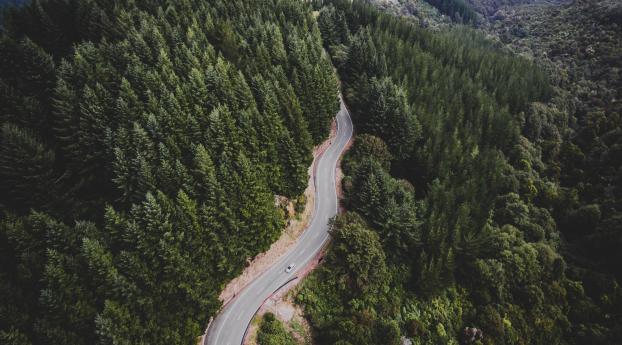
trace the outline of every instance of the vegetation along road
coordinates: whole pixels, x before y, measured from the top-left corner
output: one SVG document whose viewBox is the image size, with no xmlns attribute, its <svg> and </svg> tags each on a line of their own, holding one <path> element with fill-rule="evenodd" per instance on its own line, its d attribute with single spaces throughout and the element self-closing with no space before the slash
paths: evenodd
<svg viewBox="0 0 622 345">
<path fill-rule="evenodd" d="M 337 117 L 337 133 L 331 144 L 319 160 L 314 180 L 316 185 L 316 207 L 309 227 L 291 250 L 277 261 L 270 268 L 244 289 L 228 304 L 214 320 L 210 326 L 204 345 L 236 345 L 241 343 L 247 326 L 262 303 L 278 288 L 296 275 L 296 272 L 310 262 L 328 239 L 328 220 L 337 214 L 337 201 L 335 172 L 337 163 L 345 147 L 352 135 L 353 129 L 351 119 L 342 100 Z M 286 269 L 291 263 L 295 267 L 286 273 Z"/>
</svg>

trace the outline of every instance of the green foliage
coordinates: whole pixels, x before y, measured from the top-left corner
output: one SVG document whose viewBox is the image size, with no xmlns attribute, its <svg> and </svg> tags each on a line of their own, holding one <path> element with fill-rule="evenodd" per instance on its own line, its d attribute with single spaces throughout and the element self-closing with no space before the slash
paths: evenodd
<svg viewBox="0 0 622 345">
<path fill-rule="evenodd" d="M 350 208 L 360 213 L 379 234 L 384 247 L 388 255 L 396 264 L 407 263 L 415 252 L 419 249 L 421 242 L 421 224 L 417 219 L 414 195 L 407 182 L 395 180 L 371 157 L 361 161 L 352 177 L 352 187 L 347 189 L 348 196 L 347 203 Z"/>
<path fill-rule="evenodd" d="M 622 334 L 620 313 L 608 313 L 611 307 L 619 307 L 619 283 L 621 278 L 619 245 L 622 234 L 620 219 L 620 145 L 622 137 L 619 96 L 622 85 L 618 76 L 622 58 L 622 42 L 619 32 L 619 17 L 622 7 L 618 2 L 601 0 L 591 2 L 579 1 L 563 6 L 539 6 L 519 8 L 509 16 L 491 26 L 491 30 L 514 50 L 539 57 L 540 63 L 550 69 L 556 88 L 556 95 L 549 104 L 535 107 L 525 115 L 530 136 L 543 148 L 547 171 L 561 181 L 559 188 L 549 188 L 546 198 L 553 208 L 552 213 L 559 227 L 563 241 L 562 252 L 568 263 L 568 276 L 581 281 L 585 290 L 580 293 L 569 293 L 570 309 L 568 314 L 573 327 L 566 337 L 571 344 L 616 343 Z M 565 31 L 573 34 L 572 41 L 562 36 Z"/>
<path fill-rule="evenodd" d="M 274 314 L 268 312 L 263 317 L 257 335 L 257 341 L 259 345 L 295 345 L 296 342 L 291 334 L 286 330 L 281 322 L 277 320 Z"/>
<path fill-rule="evenodd" d="M 11 205 L 16 209 L 22 210 L 36 206 L 48 208 L 55 188 L 52 172 L 55 159 L 54 152 L 48 149 L 30 132 L 7 122 L 1 127 L 0 160 L 0 177 L 3 181 L 0 191 L 5 197 L 6 203 Z"/>
<path fill-rule="evenodd" d="M 439 9 L 440 12 L 451 17 L 455 21 L 459 23 L 473 23 L 477 21 L 477 14 L 463 0 L 426 0 L 432 5 Z"/>
<path fill-rule="evenodd" d="M 345 285 L 340 277 L 349 277 L 342 267 L 358 250 L 344 245 L 331 247 L 325 264 L 310 279 L 297 298 L 304 305 L 320 342 L 386 343 L 375 339 L 376 325 L 393 323 L 417 344 L 458 343 L 466 341 L 464 327 L 475 327 L 485 334 L 478 344 L 544 344 L 569 342 L 572 332 L 572 306 L 586 297 L 573 291 L 577 283 L 569 279 L 566 261 L 559 253 L 563 242 L 557 229 L 560 212 L 583 234 L 593 234 L 604 213 L 599 204 L 576 207 L 577 195 L 559 185 L 559 163 L 553 163 L 559 151 L 570 157 L 585 156 L 574 146 L 563 147 L 561 135 L 567 124 L 562 113 L 550 106 L 552 91 L 547 75 L 531 61 L 513 55 L 473 31 L 463 28 L 431 33 L 407 21 L 384 14 L 362 1 L 333 1 L 319 12 L 323 32 L 344 83 L 343 87 L 359 136 L 344 162 L 346 206 L 359 215 L 376 235 L 386 258 L 386 288 L 389 292 L 381 307 L 372 303 L 382 294 L 367 293 L 355 285 Z M 340 24 L 346 18 L 348 38 L 341 38 Z M 602 116 L 591 115 L 592 123 L 603 123 Z M 617 296 L 617 287 L 610 288 L 607 296 Z M 348 213 L 349 224 L 356 224 L 355 216 Z M 342 261 L 330 261 L 333 254 Z M 365 313 L 355 313 L 363 305 Z"/>
<path fill-rule="evenodd" d="M 97 41 L 107 34 L 114 35 L 113 23 L 110 19 L 112 4 L 102 6 L 95 0 L 80 1 L 68 0 L 47 0 L 45 1 L 29 1 L 22 6 L 9 8 L 5 17 L 3 24 L 11 34 L 21 37 L 26 36 L 54 56 L 59 58 L 68 53 L 76 42 L 92 40 Z"/>
<path fill-rule="evenodd" d="M 357 294 L 374 294 L 383 292 L 387 276 L 384 252 L 381 248 L 377 234 L 366 228 L 362 220 L 357 218 L 356 214 L 348 214 L 344 216 L 336 218 L 331 226 L 331 235 L 333 239 L 331 254 L 327 259 L 328 264 L 335 264 L 335 273 L 340 278 L 337 283 L 339 288 Z"/>
<path fill-rule="evenodd" d="M 224 284 L 240 272 L 251 257 L 269 248 L 284 226 L 283 212 L 275 205 L 275 194 L 297 199 L 307 186 L 312 146 L 326 137 L 338 104 L 336 75 L 323 51 L 320 31 L 309 5 L 298 1 L 162 1 L 122 2 L 58 0 L 40 0 L 7 10 L 0 39 L 0 240 L 2 264 L 0 271 L 0 335 L 2 342 L 40 344 L 188 344 L 201 334 L 208 320 L 221 307 L 217 297 Z"/>
<path fill-rule="evenodd" d="M 469 303 L 465 301 L 464 291 L 458 291 L 449 288 L 446 292 L 429 300 L 425 300 L 409 299 L 404 301 L 400 313 L 401 317 L 405 322 L 406 335 L 414 340 L 414 344 L 457 344 L 454 336 L 459 330 L 457 325 L 461 324 L 464 310 L 469 306 L 462 303 Z"/>
<path fill-rule="evenodd" d="M 417 142 L 421 135 L 421 127 L 417 118 L 408 104 L 405 90 L 392 83 L 391 79 L 385 78 L 381 80 L 372 78 L 368 87 L 366 87 L 367 93 L 359 97 L 368 100 L 365 104 L 357 104 L 356 109 L 366 109 L 366 111 L 361 111 L 354 117 L 359 127 L 362 132 L 381 137 L 387 144 L 397 160 L 406 160 L 411 156 Z"/>
<path fill-rule="evenodd" d="M 317 340 L 322 343 L 371 344 L 398 345 L 400 340 L 400 332 L 398 324 L 382 317 L 393 309 L 389 289 L 390 275 L 387 267 L 385 255 L 376 233 L 370 229 L 358 215 L 353 213 L 346 213 L 333 220 L 330 231 L 333 238 L 325 263 L 304 283 L 304 287 L 297 297 L 298 301 L 305 304 L 305 309 L 314 327 L 320 330 Z"/>
<path fill-rule="evenodd" d="M 375 160 L 386 170 L 390 170 L 391 162 L 393 158 L 386 143 L 381 139 L 375 136 L 367 134 L 361 134 L 356 137 L 356 143 L 349 151 L 346 160 L 344 169 L 346 169 L 349 175 L 356 168 L 351 166 L 357 162 L 365 161 L 366 158 L 371 158 Z"/>
</svg>

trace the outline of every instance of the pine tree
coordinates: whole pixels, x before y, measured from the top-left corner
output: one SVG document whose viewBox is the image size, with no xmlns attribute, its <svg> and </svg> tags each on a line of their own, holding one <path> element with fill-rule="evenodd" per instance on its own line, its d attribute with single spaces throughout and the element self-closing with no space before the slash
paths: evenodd
<svg viewBox="0 0 622 345">
<path fill-rule="evenodd" d="M 218 294 L 224 283 L 240 272 L 249 258 L 268 248 L 284 225 L 282 212 L 275 204 L 275 193 L 294 198 L 305 189 L 312 145 L 325 138 L 337 107 L 337 83 L 329 60 L 323 55 L 320 34 L 308 5 L 289 0 L 273 3 L 199 1 L 126 3 L 114 5 L 88 1 L 75 6 L 65 0 L 34 2 L 12 12 L 0 40 L 1 58 L 5 63 L 0 69 L 0 96 L 8 95 L 2 118 L 5 133 L 0 137 L 0 173 L 3 178 L 0 214 L 23 214 L 31 208 L 44 210 L 73 227 L 59 225 L 48 231 L 27 228 L 36 236 L 57 236 L 59 240 L 26 245 L 2 244 L 2 262 L 16 263 L 0 270 L 0 277 L 13 280 L 1 294 L 15 300 L 8 311 L 23 303 L 22 319 L 6 322 L 1 316 L 18 314 L 0 312 L 0 336 L 40 344 L 70 343 L 181 344 L 193 340 L 219 307 Z M 23 281 L 12 277 L 17 264 L 31 276 Z M 304 79 L 295 81 L 296 70 L 304 74 Z M 255 80 L 261 80 L 261 93 L 256 90 Z M 25 221 L 21 215 L 11 222 Z M 257 52 L 265 61 L 253 57 Z"/>
<path fill-rule="evenodd" d="M 32 133 L 9 123 L 3 123 L 1 131 L 0 140 L 0 192 L 2 196 L 0 204 L 11 205 L 15 210 L 26 211 L 31 207 L 36 206 L 47 208 L 53 207 L 55 185 L 54 178 L 54 172 L 55 156 L 54 152 L 45 147 Z"/>
<path fill-rule="evenodd" d="M 285 132 L 279 142 L 280 157 L 280 161 L 279 165 L 283 167 L 284 173 L 284 179 L 283 194 L 291 198 L 301 195 L 307 187 L 308 179 L 308 168 L 304 163 L 306 162 L 301 159 L 296 146 L 289 133 Z"/>
</svg>

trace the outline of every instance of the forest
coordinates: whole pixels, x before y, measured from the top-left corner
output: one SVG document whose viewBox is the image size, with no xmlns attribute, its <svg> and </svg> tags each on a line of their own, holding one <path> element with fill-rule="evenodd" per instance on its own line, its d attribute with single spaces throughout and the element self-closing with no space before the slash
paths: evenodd
<svg viewBox="0 0 622 345">
<path fill-rule="evenodd" d="M 436 31 L 424 29 L 407 19 L 385 14 L 366 2 L 334 0 L 315 3 L 324 43 L 338 69 L 346 102 L 350 106 L 358 136 L 343 162 L 346 213 L 337 217 L 331 226 L 332 242 L 323 264 L 307 279 L 295 299 L 306 310 L 318 344 L 401 344 L 404 336 L 416 344 L 613 344 L 622 339 L 622 290 L 619 285 L 618 251 L 605 249 L 620 245 L 619 160 L 614 157 L 620 116 L 616 111 L 576 113 L 571 108 L 559 106 L 568 94 L 561 86 L 553 70 L 510 52 L 502 43 L 486 39 L 482 33 L 462 26 Z M 586 152 L 600 136 L 607 147 Z"/>
<path fill-rule="evenodd" d="M 618 344 L 622 338 L 622 255 L 622 139 L 621 119 L 622 6 L 611 0 L 578 0 L 568 6 L 503 8 L 530 0 L 432 0 L 408 7 L 416 19 L 384 13 L 370 0 L 117 0 L 1 0 L 0 47 L 0 343 L 14 345 L 95 344 L 193 344 L 222 305 L 218 298 L 223 287 L 280 236 L 289 216 L 282 198 L 301 208 L 314 146 L 328 137 L 331 120 L 339 108 L 338 88 L 350 109 L 357 137 L 342 162 L 345 211 L 330 222 L 332 241 L 319 267 L 293 293 L 310 324 L 314 343 L 332 345 L 399 345 L 406 337 L 414 344 Z M 275 315 L 267 313 L 257 325 L 259 345 L 293 344 L 297 342 Z M 447 18 L 424 19 L 432 5 Z"/>
<path fill-rule="evenodd" d="M 477 15 L 475 11 L 470 7 L 462 0 L 425 0 L 428 2 L 439 10 L 442 14 L 446 15 L 456 22 L 469 24 L 477 21 Z"/>
<path fill-rule="evenodd" d="M 170 1 L 39 0 L 4 8 L 0 41 L 0 325 L 0 343 L 13 345 L 90 344 L 193 344 L 221 305 L 217 295 L 228 281 L 239 274 L 249 259 L 266 250 L 282 231 L 287 215 L 274 196 L 285 196 L 295 203 L 306 187 L 312 147 L 327 137 L 331 120 L 338 109 L 337 78 L 322 45 L 320 30 L 308 4 L 293 0 L 231 1 L 180 0 Z"/>
</svg>

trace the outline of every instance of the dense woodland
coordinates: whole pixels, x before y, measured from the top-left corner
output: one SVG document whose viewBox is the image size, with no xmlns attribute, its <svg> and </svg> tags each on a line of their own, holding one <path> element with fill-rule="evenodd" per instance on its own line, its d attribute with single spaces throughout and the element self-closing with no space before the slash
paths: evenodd
<svg viewBox="0 0 622 345">
<path fill-rule="evenodd" d="M 0 51 L 0 343 L 17 345 L 36 344 L 193 344 L 220 306 L 218 295 L 226 282 L 240 273 L 249 258 L 267 249 L 283 230 L 285 213 L 275 201 L 275 194 L 295 200 L 306 187 L 312 146 L 325 138 L 338 105 L 336 76 L 321 44 L 321 36 L 309 5 L 295 0 L 238 1 L 213 0 L 158 1 L 40 0 L 5 10 Z"/>
<path fill-rule="evenodd" d="M 425 0 L 429 3 L 438 9 L 442 13 L 448 16 L 453 20 L 460 23 L 473 23 L 477 21 L 477 15 L 475 11 L 462 0 Z"/>
<path fill-rule="evenodd" d="M 502 39 L 494 42 L 466 26 L 424 28 L 427 22 L 387 15 L 365 1 L 233 0 L 39 0 L 2 10 L 0 52 L 0 343 L 13 345 L 64 344 L 192 344 L 221 305 L 217 296 L 226 282 L 240 273 L 249 258 L 264 250 L 278 237 L 287 217 L 275 194 L 297 202 L 307 183 L 311 148 L 327 136 L 331 118 L 338 109 L 336 69 L 356 127 L 355 143 L 342 162 L 346 212 L 331 222 L 332 243 L 322 263 L 295 295 L 311 323 L 315 343 L 343 345 L 399 344 L 403 335 L 417 344 L 614 344 L 622 339 L 621 255 L 622 235 L 621 46 L 622 7 L 613 0 L 577 1 L 571 6 L 530 7 L 497 13 L 498 7 L 524 0 L 429 0 L 456 23 L 479 24 Z M 269 313 L 259 325 L 258 341 L 262 344 L 295 344 L 295 338 Z M 494 21 L 480 23 L 480 14 L 495 15 Z M 506 46 L 536 59 L 517 57 Z"/>
<path fill-rule="evenodd" d="M 552 4 L 571 3 L 578 0 L 466 0 L 467 5 L 477 12 L 485 16 L 494 16 L 500 8 L 501 9 L 514 6 L 540 4 Z"/>
<path fill-rule="evenodd" d="M 563 186 L 571 193 L 573 206 L 570 211 L 557 213 L 558 225 L 565 241 L 562 251 L 568 265 L 567 275 L 582 282 L 589 299 L 581 305 L 574 305 L 570 315 L 578 336 L 585 339 L 585 343 L 614 343 L 622 338 L 619 326 L 622 322 L 619 293 L 622 276 L 620 246 L 622 242 L 622 102 L 622 2 L 609 0 L 587 1 L 579 0 L 565 6 L 544 5 L 507 8 L 497 13 L 487 29 L 492 33 L 498 34 L 503 42 L 518 52 L 535 56 L 544 65 L 551 69 L 558 95 L 549 104 L 537 106 L 531 121 L 533 130 L 528 135 L 536 143 L 546 142 L 552 118 L 559 112 L 570 114 L 559 155 L 553 157 L 548 165 Z M 610 329 L 617 329 L 615 336 L 610 336 Z"/>
<path fill-rule="evenodd" d="M 343 83 L 344 96 L 351 109 L 358 135 L 343 163 L 347 213 L 334 220 L 331 229 L 333 240 L 324 264 L 307 280 L 296 299 L 305 308 L 319 344 L 400 344 L 400 336 L 407 336 L 416 344 L 613 344 L 622 339 L 622 291 L 614 276 L 619 275 L 620 213 L 619 160 L 616 155 L 620 112 L 609 106 L 608 112 L 589 115 L 556 105 L 565 100 L 568 93 L 560 88 L 554 72 L 506 51 L 501 44 L 486 40 L 483 35 L 463 26 L 434 33 L 415 25 L 412 21 L 384 14 L 366 2 L 334 0 L 318 4 L 320 29 Z M 577 256 L 585 260 L 578 266 Z"/>
</svg>

